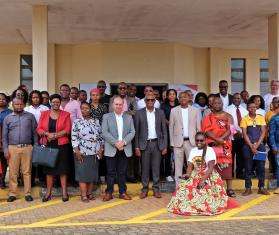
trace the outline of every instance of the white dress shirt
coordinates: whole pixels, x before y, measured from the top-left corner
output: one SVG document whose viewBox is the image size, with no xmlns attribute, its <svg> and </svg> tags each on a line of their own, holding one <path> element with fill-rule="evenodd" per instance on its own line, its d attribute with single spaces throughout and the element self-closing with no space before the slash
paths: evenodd
<svg viewBox="0 0 279 235">
<path fill-rule="evenodd" d="M 264 111 L 266 110 L 260 108 L 256 110 L 256 114 L 260 115 L 264 117 L 265 117 L 266 112 Z"/>
<path fill-rule="evenodd" d="M 40 105 L 36 108 L 33 106 L 31 105 L 26 107 L 25 106 L 24 111 L 34 114 L 32 115 L 34 115 L 37 122 L 38 124 L 41 115 L 41 111 L 42 112 L 50 109 L 44 105 Z"/>
<path fill-rule="evenodd" d="M 237 112 L 236 114 L 237 107 L 233 104 L 230 105 L 224 110 L 231 115 L 232 115 L 235 129 L 238 131 L 241 131 L 241 129 L 239 125 L 238 126 Z M 241 105 L 239 105 L 240 115 L 241 113 L 241 118 L 242 118 L 247 115 L 248 115 L 248 111 Z"/>
<path fill-rule="evenodd" d="M 155 107 L 154 109 L 151 113 L 147 108 L 146 111 L 147 118 L 148 130 L 148 139 L 153 139 L 157 138 L 156 130 L 155 117 Z"/>
<path fill-rule="evenodd" d="M 139 110 L 146 107 L 145 98 L 141 99 L 137 102 L 137 109 Z M 157 100 L 155 100 L 154 107 L 159 109 L 160 107 L 160 102 Z"/>
<path fill-rule="evenodd" d="M 229 105 L 229 98 L 228 93 L 225 97 L 220 94 L 220 98 L 222 99 L 223 105 L 223 110 L 225 110 Z"/>
<path fill-rule="evenodd" d="M 188 125 L 189 121 L 189 109 L 187 108 L 183 108 L 181 107 L 182 116 L 183 124 L 183 136 L 184 138 L 188 138 L 189 136 L 189 129 Z"/>
<path fill-rule="evenodd" d="M 119 141 L 123 140 L 123 116 L 122 114 L 118 115 L 119 114 L 114 113 L 116 118 L 117 125 L 118 135 L 118 139 Z"/>
<path fill-rule="evenodd" d="M 269 94 L 264 95 L 265 107 L 265 111 L 269 111 L 270 109 L 270 104 L 271 104 L 274 97 L 279 97 L 279 94 L 275 95 L 272 95 L 271 93 L 267 93 Z"/>
</svg>

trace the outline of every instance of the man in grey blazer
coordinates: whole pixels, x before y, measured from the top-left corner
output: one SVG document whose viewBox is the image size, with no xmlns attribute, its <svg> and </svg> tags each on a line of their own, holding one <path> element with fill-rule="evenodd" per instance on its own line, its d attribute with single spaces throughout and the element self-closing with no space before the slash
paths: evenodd
<svg viewBox="0 0 279 235">
<path fill-rule="evenodd" d="M 180 105 L 176 107 L 171 110 L 169 125 L 170 144 L 173 148 L 174 152 L 175 166 L 175 178 L 177 185 L 179 177 L 183 175 L 182 174 L 184 161 L 184 156 L 186 156 L 186 160 L 188 160 L 189 154 L 191 150 L 195 145 L 195 137 L 196 133 L 200 130 L 201 122 L 199 113 L 198 109 L 195 108 L 189 105 L 190 98 L 187 92 L 181 92 L 179 95 L 179 99 Z"/>
<path fill-rule="evenodd" d="M 164 112 L 161 110 L 154 107 L 155 99 L 154 94 L 149 94 L 145 97 L 146 107 L 136 112 L 135 119 L 135 127 L 136 131 L 135 140 L 135 156 L 141 157 L 142 163 L 142 191 L 139 197 L 142 199 L 147 197 L 148 193 L 150 166 L 152 170 L 153 182 L 153 195 L 157 198 L 161 198 L 160 189 L 159 190 L 160 170 L 161 156 L 167 154 L 167 129 Z"/>
<path fill-rule="evenodd" d="M 102 127 L 102 135 L 104 139 L 105 143 L 104 154 L 106 158 L 107 172 L 107 186 L 106 193 L 102 201 L 108 201 L 113 198 L 114 184 L 115 179 L 117 174 L 118 180 L 119 194 L 119 198 L 126 200 L 131 200 L 131 198 L 126 192 L 127 189 L 126 184 L 126 180 L 127 166 L 128 162 L 127 158 L 132 156 L 132 146 L 131 142 L 135 136 L 135 132 L 133 120 L 129 114 L 123 113 L 123 99 L 118 96 L 113 99 L 113 112 L 108 113 L 103 116 Z"/>
</svg>

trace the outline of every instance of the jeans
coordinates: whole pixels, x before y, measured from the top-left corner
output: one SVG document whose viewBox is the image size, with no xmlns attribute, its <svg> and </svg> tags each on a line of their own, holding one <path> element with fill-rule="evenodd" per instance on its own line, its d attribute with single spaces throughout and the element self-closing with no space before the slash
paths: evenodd
<svg viewBox="0 0 279 235">
<path fill-rule="evenodd" d="M 275 157 L 276 165 L 277 166 L 276 169 L 276 173 L 277 183 L 277 187 L 279 187 L 279 155 L 278 153 Z"/>
<path fill-rule="evenodd" d="M 253 164 L 255 161 L 257 171 L 258 183 L 258 187 L 260 188 L 264 188 L 265 174 L 265 161 L 255 160 L 253 160 L 253 154 L 248 145 L 245 144 L 243 147 L 243 153 L 245 165 L 245 188 L 247 189 L 251 189 L 252 185 L 252 179 L 251 181 L 253 174 L 252 175 L 253 169 Z M 261 151 L 263 150 L 257 149 Z"/>
</svg>

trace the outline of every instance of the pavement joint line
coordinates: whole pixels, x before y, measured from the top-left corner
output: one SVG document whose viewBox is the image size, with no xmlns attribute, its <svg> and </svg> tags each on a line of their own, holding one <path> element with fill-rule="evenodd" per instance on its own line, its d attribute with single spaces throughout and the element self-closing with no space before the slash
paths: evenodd
<svg viewBox="0 0 279 235">
<path fill-rule="evenodd" d="M 0 213 L 0 217 L 2 217 L 14 214 L 28 211 L 36 209 L 43 208 L 45 207 L 54 205 L 62 203 L 62 201 L 57 199 L 58 200 L 55 200 L 44 203 L 37 204 L 32 206 L 33 205 L 26 207 L 22 208 L 13 210 Z M 72 201 L 74 198 L 74 200 L 78 197 L 74 197 L 73 199 L 72 197 Z"/>
<path fill-rule="evenodd" d="M 158 210 L 150 212 L 149 213 L 134 217 L 130 219 L 126 220 L 126 222 L 131 222 L 135 221 L 133 222 L 141 221 L 152 218 L 158 216 L 167 212 L 167 210 L 164 206 L 164 208 L 162 208 Z"/>
<path fill-rule="evenodd" d="M 107 209 L 112 208 L 112 207 L 133 202 L 134 201 L 139 199 L 138 195 L 137 197 L 133 197 L 132 200 L 119 200 L 99 206 L 78 211 L 69 213 L 59 216 L 41 221 L 35 222 L 28 225 L 31 226 L 40 226 L 49 224 L 54 223 L 68 219 L 70 219 L 76 217 L 81 216 L 95 212 L 96 212 Z"/>
<path fill-rule="evenodd" d="M 263 195 L 252 200 L 244 204 L 237 208 L 235 208 L 226 212 L 222 214 L 217 216 L 219 218 L 223 219 L 234 216 L 239 213 L 257 205 L 260 204 L 265 201 L 275 196 L 274 195 L 274 194 L 270 195 Z"/>
<path fill-rule="evenodd" d="M 145 224 L 152 224 L 181 223 L 204 222 L 223 222 L 230 221 L 253 220 L 271 220 L 271 219 L 279 221 L 279 215 L 265 215 L 259 216 L 249 216 L 233 217 L 221 218 L 217 216 L 211 217 L 207 217 L 209 216 L 195 218 L 183 219 L 156 219 L 152 220 L 130 221 L 125 220 L 109 221 L 103 221 L 81 222 L 69 222 L 65 223 L 39 224 L 27 224 L 7 225 L 0 225 L 0 230 L 23 229 L 39 228 L 58 227 L 70 227 L 87 226 L 118 225 L 122 225 Z"/>
</svg>

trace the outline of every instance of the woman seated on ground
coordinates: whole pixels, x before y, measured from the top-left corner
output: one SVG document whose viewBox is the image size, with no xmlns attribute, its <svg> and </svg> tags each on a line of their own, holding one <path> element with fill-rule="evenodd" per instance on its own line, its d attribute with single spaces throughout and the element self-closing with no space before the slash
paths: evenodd
<svg viewBox="0 0 279 235">
<path fill-rule="evenodd" d="M 73 124 L 72 131 L 72 144 L 75 155 L 75 178 L 79 183 L 81 194 L 81 202 L 88 202 L 95 199 L 92 194 L 93 188 L 93 183 L 98 183 L 98 174 L 99 160 L 103 153 L 103 140 L 101 134 L 101 127 L 97 119 L 93 119 L 91 115 L 90 104 L 86 102 L 81 104 L 82 119 L 76 119 Z"/>
<path fill-rule="evenodd" d="M 175 193 L 174 193 L 168 206 L 168 211 L 180 215 L 215 215 L 223 213 L 226 209 L 230 209 L 238 206 L 238 203 L 233 199 L 227 196 L 223 181 L 218 173 L 214 169 L 216 162 L 216 156 L 214 150 L 206 145 L 205 133 L 199 132 L 195 135 L 196 147 L 192 149 L 189 156 L 186 174 L 182 176 L 183 180 L 181 180 Z"/>
</svg>

